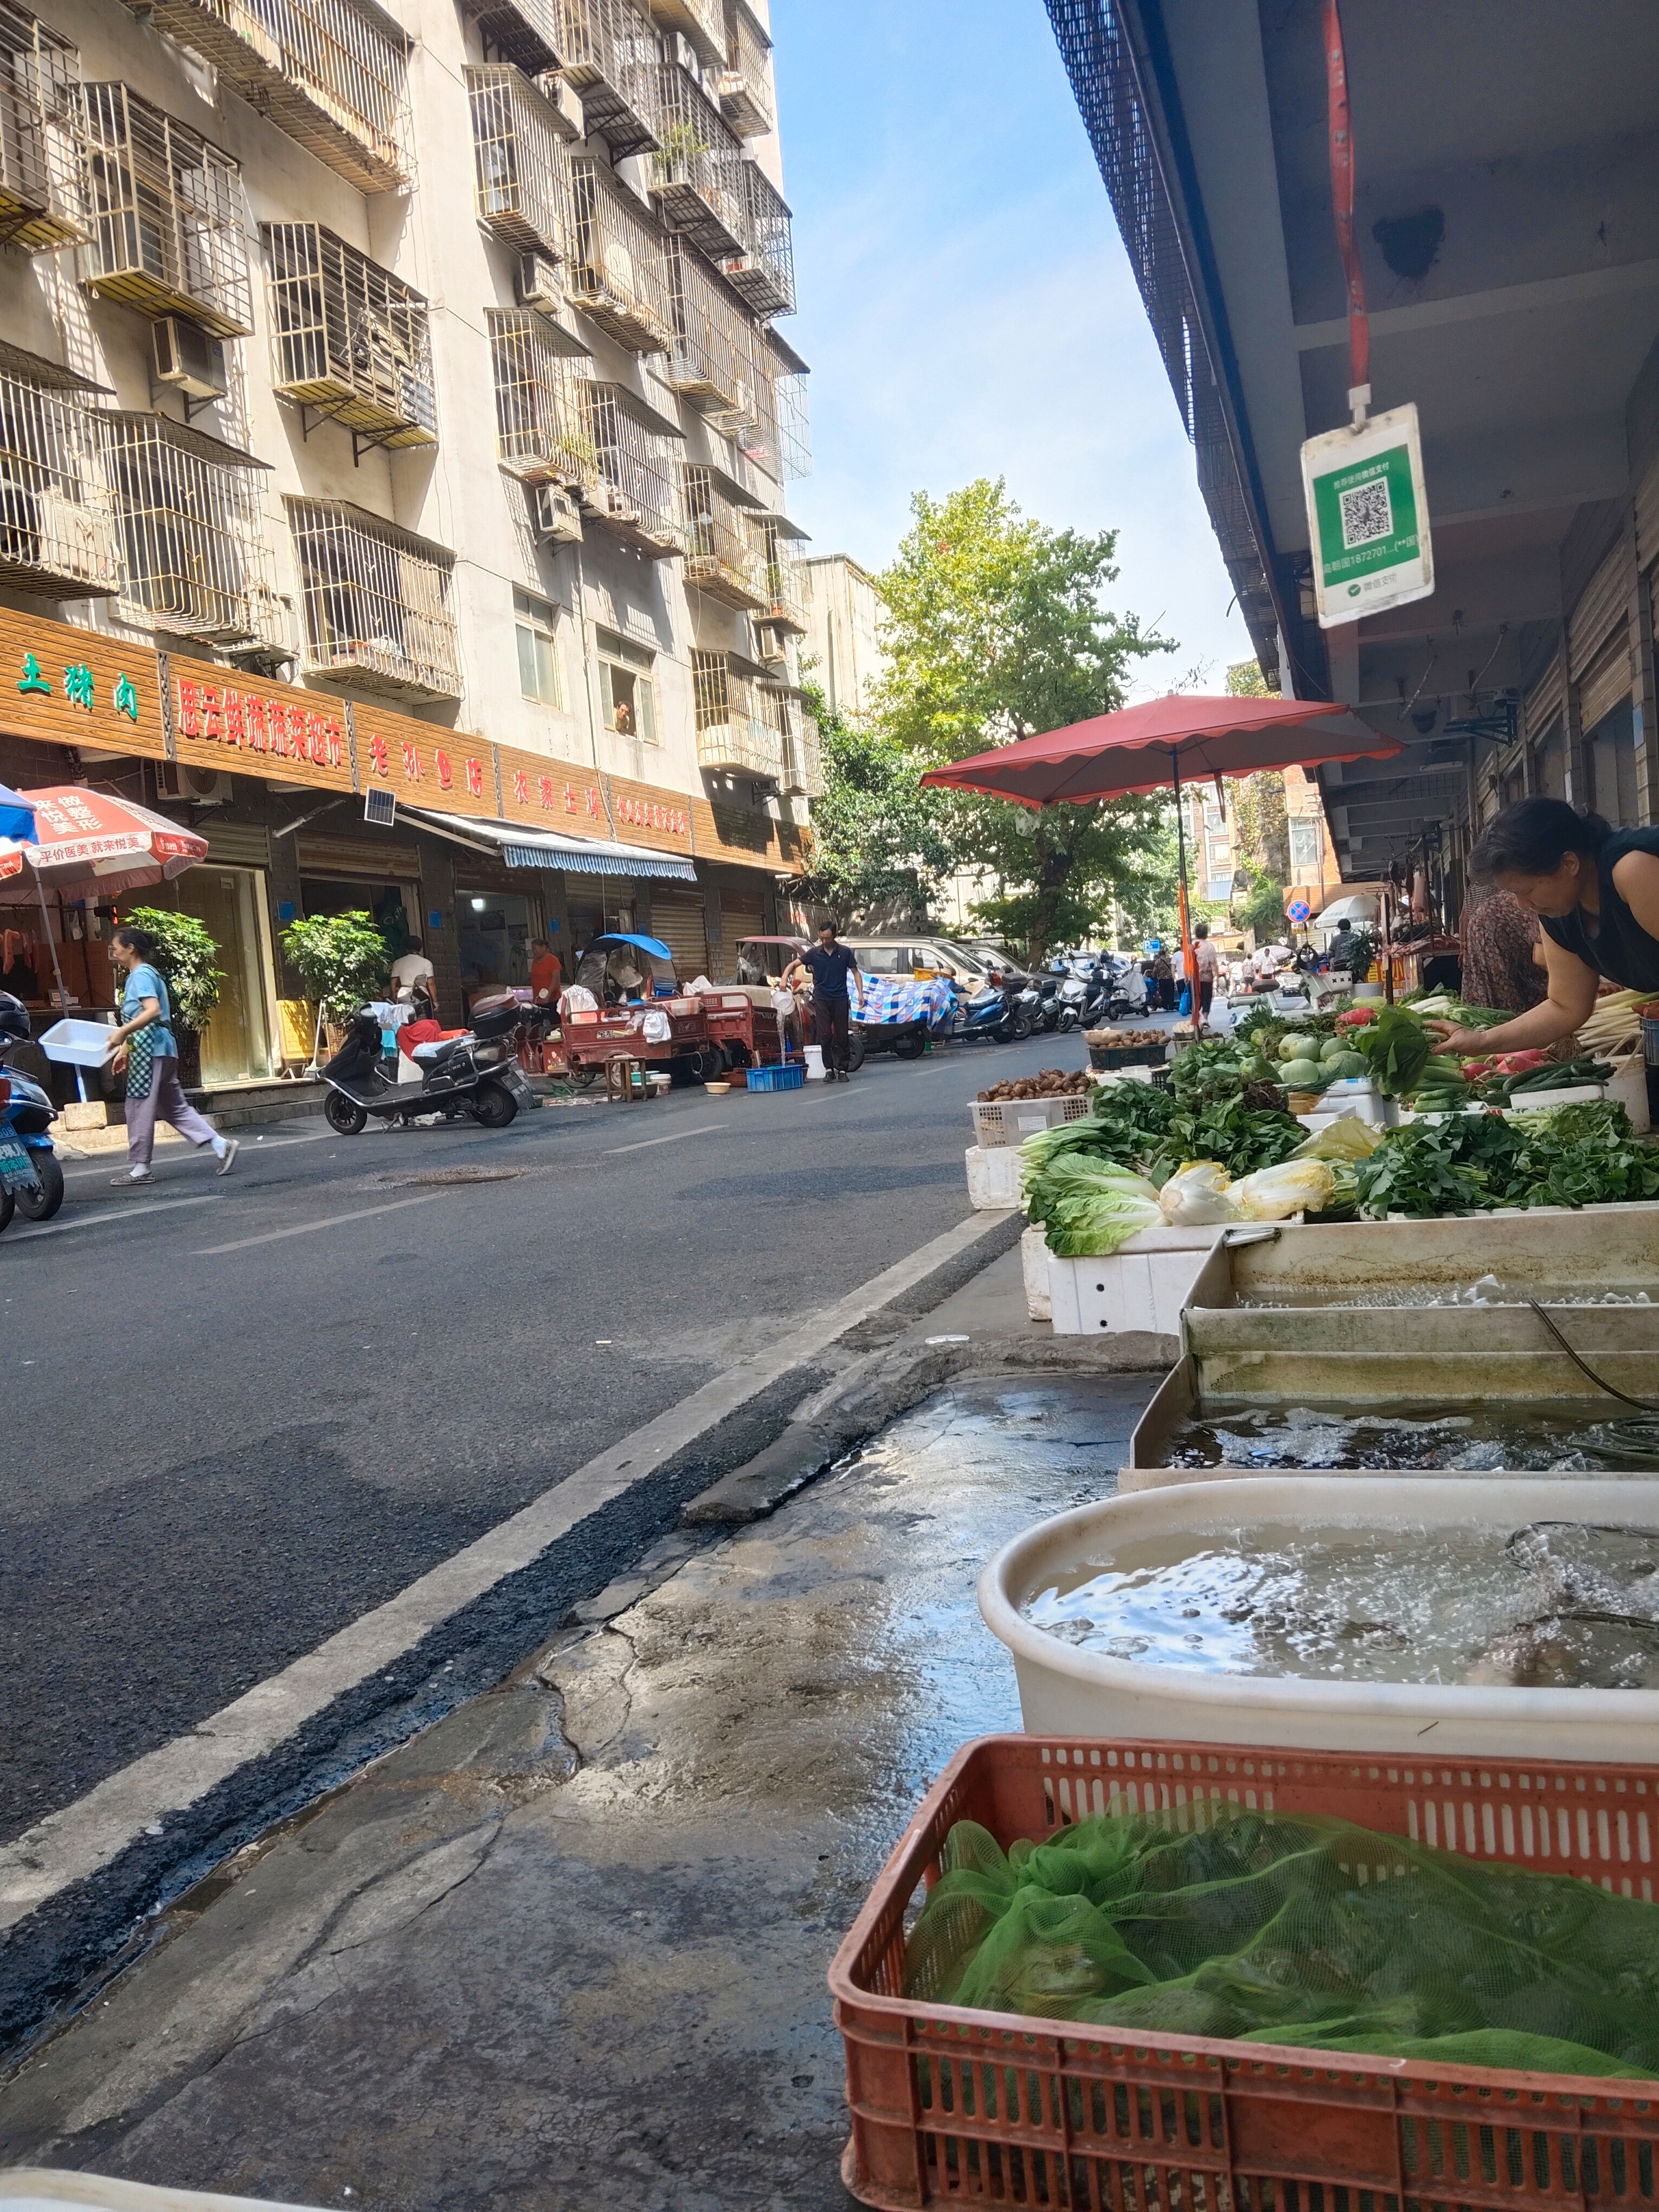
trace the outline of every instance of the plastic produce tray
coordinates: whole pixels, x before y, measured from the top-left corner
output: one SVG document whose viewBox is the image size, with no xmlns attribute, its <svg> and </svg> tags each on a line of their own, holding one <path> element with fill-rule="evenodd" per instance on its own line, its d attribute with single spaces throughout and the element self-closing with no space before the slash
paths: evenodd
<svg viewBox="0 0 1659 2212">
<path fill-rule="evenodd" d="M 802 1063 L 791 1063 L 780 1066 L 751 1066 L 747 1072 L 747 1088 L 751 1091 L 786 1091 L 802 1088 L 805 1079 L 805 1067 Z"/>
<path fill-rule="evenodd" d="M 1091 1043 L 1088 1047 L 1091 1066 L 1101 1070 L 1135 1066 L 1158 1066 L 1165 1064 L 1169 1048 L 1164 1045 L 1133 1047 L 1121 1046 L 1105 1046 Z"/>
<path fill-rule="evenodd" d="M 885 2209 L 966 2203 L 1102 2212 L 1406 2212 L 1407 2207 L 1554 2212 L 1652 2204 L 1659 2127 L 1659 2083 L 1544 2075 L 1097 2027 L 929 2004 L 899 1995 L 908 1911 L 955 1820 L 976 1820 L 1005 1847 L 1095 1814 L 1160 1813 L 1177 1829 L 1201 1823 L 1206 1802 L 1328 1814 L 1486 1860 L 1518 1862 L 1650 1900 L 1659 1831 L 1659 1765 L 1388 1759 L 1175 1743 L 1004 1735 L 970 1742 L 930 1790 L 836 1956 L 829 1979 L 847 2055 L 851 2133 L 842 2179 L 860 2202 Z"/>
<path fill-rule="evenodd" d="M 1018 1145 L 1027 1137 L 1042 1130 L 1088 1118 L 1093 1109 L 1093 1093 L 1052 1097 L 974 1103 L 972 1109 L 976 1144 L 985 1150 Z"/>
</svg>

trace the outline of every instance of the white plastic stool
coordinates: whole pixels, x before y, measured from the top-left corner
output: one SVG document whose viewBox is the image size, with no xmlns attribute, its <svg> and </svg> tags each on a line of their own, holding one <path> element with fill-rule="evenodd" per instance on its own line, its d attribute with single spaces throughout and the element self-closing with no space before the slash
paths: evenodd
<svg viewBox="0 0 1659 2212">
<path fill-rule="evenodd" d="M 822 1048 L 816 1044 L 808 1044 L 804 1048 L 805 1065 L 805 1079 L 809 1082 L 825 1079 L 826 1075 Z"/>
</svg>

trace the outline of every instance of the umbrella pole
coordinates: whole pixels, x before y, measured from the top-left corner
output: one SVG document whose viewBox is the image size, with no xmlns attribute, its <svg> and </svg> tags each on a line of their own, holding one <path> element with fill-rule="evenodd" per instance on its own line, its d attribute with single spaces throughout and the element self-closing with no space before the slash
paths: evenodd
<svg viewBox="0 0 1659 2212">
<path fill-rule="evenodd" d="M 1201 1033 L 1201 1016 L 1198 979 L 1195 972 L 1189 921 L 1184 820 L 1182 811 L 1178 752 L 1172 747 L 1170 754 L 1177 823 L 1178 856 L 1178 909 L 1184 974 L 1190 994 L 1190 1010 L 1194 1038 Z"/>
<path fill-rule="evenodd" d="M 46 899 L 43 878 L 37 868 L 36 872 L 37 890 L 57 987 L 60 1012 L 67 1012 L 68 1000 L 58 958 L 56 941 L 52 933 L 50 914 Z"/>
</svg>

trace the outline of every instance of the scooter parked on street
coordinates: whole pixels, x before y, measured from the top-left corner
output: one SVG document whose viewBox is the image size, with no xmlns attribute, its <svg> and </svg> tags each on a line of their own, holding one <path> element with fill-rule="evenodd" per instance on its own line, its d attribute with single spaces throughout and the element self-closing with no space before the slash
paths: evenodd
<svg viewBox="0 0 1659 2212">
<path fill-rule="evenodd" d="M 1033 1023 L 1030 1009 L 1022 1002 L 1025 995 L 994 973 L 984 988 L 972 995 L 960 1006 L 953 1034 L 963 1040 L 981 1038 L 998 1042 L 1023 1042 L 1032 1035 Z"/>
<path fill-rule="evenodd" d="M 514 1057 L 508 1041 L 522 1017 L 516 1002 L 478 1018 L 472 1032 L 444 1043 L 416 1048 L 425 1074 L 419 1084 L 399 1084 L 386 1073 L 380 1018 L 370 1007 L 356 1015 L 343 1048 L 319 1071 L 330 1089 L 323 1110 L 329 1125 L 342 1135 L 360 1134 L 371 1117 L 408 1126 L 417 1117 L 441 1113 L 447 1121 L 465 1116 L 489 1128 L 505 1128 L 534 1095 Z"/>
<path fill-rule="evenodd" d="M 56 1111 L 46 1090 L 19 1067 L 8 1065 L 8 1047 L 30 1042 L 31 1032 L 27 1012 L 16 998 L 0 993 L 0 1228 L 9 1218 L 13 1207 L 28 1221 L 49 1219 L 62 1206 L 64 1194 L 64 1176 L 49 1132 Z"/>
</svg>

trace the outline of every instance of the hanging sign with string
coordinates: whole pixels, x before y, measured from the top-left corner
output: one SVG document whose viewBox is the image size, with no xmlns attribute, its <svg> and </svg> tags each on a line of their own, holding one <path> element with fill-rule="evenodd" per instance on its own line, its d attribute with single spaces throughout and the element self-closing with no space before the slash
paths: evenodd
<svg viewBox="0 0 1659 2212">
<path fill-rule="evenodd" d="M 1328 629 L 1429 596 L 1434 590 L 1432 553 L 1416 407 L 1410 404 L 1370 416 L 1370 334 L 1363 275 L 1354 231 L 1354 158 L 1346 58 L 1337 0 L 1324 0 L 1323 17 L 1334 207 L 1346 282 L 1350 347 L 1350 426 L 1307 440 L 1301 453 L 1318 622 Z"/>
</svg>

